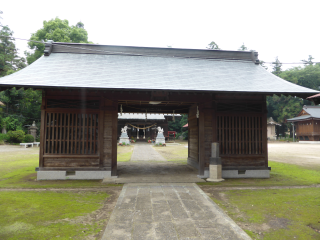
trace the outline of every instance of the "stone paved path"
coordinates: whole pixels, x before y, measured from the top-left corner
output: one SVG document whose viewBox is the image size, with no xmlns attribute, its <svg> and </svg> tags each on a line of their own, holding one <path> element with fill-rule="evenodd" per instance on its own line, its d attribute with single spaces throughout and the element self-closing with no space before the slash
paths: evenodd
<svg viewBox="0 0 320 240">
<path fill-rule="evenodd" d="M 136 142 L 134 146 L 133 155 L 132 153 L 131 161 L 166 161 L 166 159 L 160 155 L 157 151 L 152 148 L 150 144 L 142 142 Z"/>
<path fill-rule="evenodd" d="M 194 183 L 172 184 L 168 183 L 156 184 L 131 184 L 125 184 L 120 195 L 115 208 L 111 216 L 102 238 L 103 240 L 110 239 L 135 239 L 139 240 L 148 239 L 207 239 L 228 239 L 232 240 L 241 239 L 252 239 L 237 225 Z"/>
</svg>

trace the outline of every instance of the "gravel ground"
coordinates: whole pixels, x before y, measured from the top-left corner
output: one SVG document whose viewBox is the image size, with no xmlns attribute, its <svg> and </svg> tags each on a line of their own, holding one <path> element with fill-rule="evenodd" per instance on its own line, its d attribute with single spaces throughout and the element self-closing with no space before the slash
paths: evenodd
<svg viewBox="0 0 320 240">
<path fill-rule="evenodd" d="M 268 153 L 269 161 L 273 161 L 294 164 L 309 167 L 320 167 L 320 144 L 304 144 L 294 143 L 268 143 Z"/>
</svg>

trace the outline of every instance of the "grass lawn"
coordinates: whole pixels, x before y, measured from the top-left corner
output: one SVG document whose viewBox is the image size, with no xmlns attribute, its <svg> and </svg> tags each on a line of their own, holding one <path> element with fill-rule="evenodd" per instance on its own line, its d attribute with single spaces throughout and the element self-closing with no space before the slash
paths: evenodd
<svg viewBox="0 0 320 240">
<path fill-rule="evenodd" d="M 187 164 L 188 152 L 188 148 L 184 146 L 188 145 L 187 144 L 187 142 L 180 142 L 180 145 L 170 145 L 170 144 L 167 146 L 166 147 L 158 146 L 157 147 L 153 146 L 153 149 L 157 151 L 159 153 L 168 161 L 182 162 L 186 164 Z"/>
<path fill-rule="evenodd" d="M 121 162 L 125 162 L 130 161 L 133 151 L 134 146 L 133 145 L 132 143 L 130 146 L 118 146 L 117 149 L 117 161 Z"/>
<path fill-rule="evenodd" d="M 274 190 L 270 189 L 260 190 L 236 190 L 215 192 L 211 197 L 215 202 L 226 211 L 229 216 L 234 220 L 254 239 L 320 239 L 320 188 L 307 188 L 305 189 L 280 189 Z"/>
<path fill-rule="evenodd" d="M 306 167 L 299 166 L 291 164 L 281 163 L 269 161 L 269 166 L 271 167 L 270 178 L 268 179 L 225 179 L 225 181 L 217 183 L 206 182 L 204 183 L 197 183 L 200 185 L 229 186 L 286 186 L 307 185 L 320 184 L 320 171 L 310 169 Z"/>
<path fill-rule="evenodd" d="M 94 219 L 90 214 L 102 207 L 103 203 L 109 195 L 102 192 L 47 192 L 9 192 L 1 192 L 0 197 L 0 239 L 51 239 L 55 238 L 66 239 L 87 239 L 99 233 L 105 226 L 105 220 Z"/>
</svg>

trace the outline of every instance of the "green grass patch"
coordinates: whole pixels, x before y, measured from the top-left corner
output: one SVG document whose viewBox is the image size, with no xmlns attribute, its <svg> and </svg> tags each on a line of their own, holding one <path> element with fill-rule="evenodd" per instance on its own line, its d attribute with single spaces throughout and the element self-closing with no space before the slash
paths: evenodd
<svg viewBox="0 0 320 240">
<path fill-rule="evenodd" d="M 186 146 L 181 144 L 179 145 L 174 145 L 163 147 L 153 147 L 154 151 L 155 150 L 161 155 L 168 161 L 176 161 L 180 162 L 187 163 L 188 153 L 188 148 L 184 147 Z"/>
<path fill-rule="evenodd" d="M 306 188 L 304 189 L 285 189 L 273 190 L 269 189 L 265 190 L 232 190 L 224 192 L 225 196 L 231 206 L 216 199 L 213 200 L 220 205 L 223 204 L 227 206 L 226 208 L 230 217 L 237 221 L 255 224 L 258 225 L 267 224 L 270 228 L 262 233 L 264 239 L 320 239 L 320 233 L 318 232 L 320 229 L 320 192 L 319 188 Z M 237 217 L 238 213 L 234 211 L 235 207 L 243 214 L 244 213 L 246 217 L 243 220 L 241 217 Z M 254 238 L 258 238 L 258 235 L 252 232 L 251 234 L 247 233 Z"/>
<path fill-rule="evenodd" d="M 312 170 L 305 167 L 295 165 L 291 164 L 281 163 L 269 161 L 269 166 L 271 167 L 270 178 L 268 179 L 225 179 L 225 181 L 217 183 L 206 182 L 204 183 L 198 183 L 196 184 L 203 185 L 229 186 L 288 186 L 303 185 L 307 185 L 320 184 L 320 171 L 316 170 Z"/>
<path fill-rule="evenodd" d="M 1 192 L 0 197 L 0 239 L 52 239 L 58 236 L 62 237 L 66 239 L 72 238 L 77 239 L 85 239 L 87 235 L 97 234 L 104 226 L 103 222 L 89 220 L 75 221 L 78 216 L 85 216 L 101 208 L 104 201 L 109 195 L 102 192 L 82 192 L 78 193 L 70 192 Z"/>
<path fill-rule="evenodd" d="M 100 180 L 56 180 L 36 181 L 36 173 L 35 168 L 39 166 L 39 148 L 33 148 L 23 151 L 17 151 L 3 152 L 0 156 L 0 188 L 72 188 L 95 187 L 106 187 L 110 184 L 102 184 Z M 122 184 L 117 185 L 122 187 Z"/>
<path fill-rule="evenodd" d="M 131 146 L 118 146 L 117 149 L 118 154 L 117 155 L 117 161 L 120 162 L 127 162 L 131 160 L 131 158 L 133 151 L 134 146 L 130 145 Z"/>
</svg>

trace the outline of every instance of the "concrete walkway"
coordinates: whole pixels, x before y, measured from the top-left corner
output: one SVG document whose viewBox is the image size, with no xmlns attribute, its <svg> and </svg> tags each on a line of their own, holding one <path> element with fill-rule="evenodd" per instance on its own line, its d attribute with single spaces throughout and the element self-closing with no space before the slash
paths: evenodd
<svg viewBox="0 0 320 240">
<path fill-rule="evenodd" d="M 134 148 L 133 153 L 131 157 L 131 161 L 166 161 L 166 159 L 160 155 L 157 151 L 152 148 L 151 144 L 144 142 L 136 142 L 134 146 Z"/>
<path fill-rule="evenodd" d="M 250 239 L 250 237 L 237 225 L 194 183 L 174 184 L 135 184 L 125 184 L 120 195 L 115 208 L 111 216 L 102 238 L 103 240 L 110 239 L 135 239 L 139 240 L 148 239 L 207 239 L 228 239 L 232 240 L 241 239 Z"/>
</svg>

